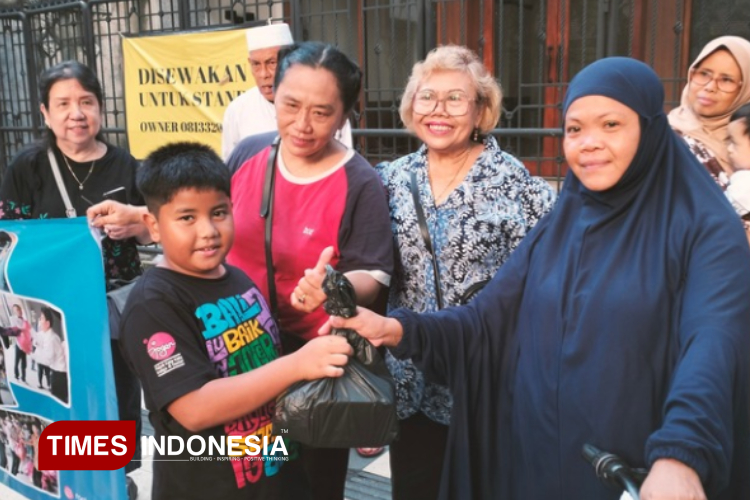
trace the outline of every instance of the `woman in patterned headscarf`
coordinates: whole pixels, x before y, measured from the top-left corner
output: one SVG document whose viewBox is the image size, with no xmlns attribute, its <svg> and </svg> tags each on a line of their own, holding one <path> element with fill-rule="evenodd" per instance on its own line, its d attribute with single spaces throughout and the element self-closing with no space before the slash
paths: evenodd
<svg viewBox="0 0 750 500">
<path fill-rule="evenodd" d="M 670 112 L 668 116 L 670 125 L 687 143 L 692 151 L 716 179 L 726 187 L 726 178 L 733 173 L 727 150 L 728 125 L 732 114 L 744 104 L 750 102 L 750 42 L 742 38 L 734 36 L 723 36 L 713 40 L 706 45 L 690 67 L 688 75 L 688 82 L 683 91 L 680 106 Z"/>
</svg>

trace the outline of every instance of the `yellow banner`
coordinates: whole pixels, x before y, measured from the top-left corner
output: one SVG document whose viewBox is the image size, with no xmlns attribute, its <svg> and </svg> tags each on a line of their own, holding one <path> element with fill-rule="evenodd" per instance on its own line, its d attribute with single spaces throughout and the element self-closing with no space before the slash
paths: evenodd
<svg viewBox="0 0 750 500">
<path fill-rule="evenodd" d="M 247 60 L 245 30 L 222 31 L 135 38 L 123 38 L 123 49 L 127 130 L 131 154 L 141 160 L 155 149 L 170 142 L 190 140 L 208 144 L 221 156 L 222 119 L 227 106 L 235 98 L 255 85 Z"/>
</svg>

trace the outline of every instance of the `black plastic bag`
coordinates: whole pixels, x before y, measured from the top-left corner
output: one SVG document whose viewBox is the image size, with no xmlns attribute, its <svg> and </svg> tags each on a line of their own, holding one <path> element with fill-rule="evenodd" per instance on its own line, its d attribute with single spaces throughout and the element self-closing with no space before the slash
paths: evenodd
<svg viewBox="0 0 750 500">
<path fill-rule="evenodd" d="M 299 382 L 291 387 L 277 399 L 274 422 L 274 433 L 313 447 L 339 448 L 378 447 L 391 443 L 398 434 L 394 384 L 381 355 L 372 344 L 352 330 L 335 328 L 332 334 L 346 337 L 355 352 L 346 365 L 342 377 Z M 324 307 L 328 314 L 351 318 L 356 312 L 355 292 L 351 284 L 344 275 L 327 266 L 323 288 L 328 297 Z"/>
</svg>

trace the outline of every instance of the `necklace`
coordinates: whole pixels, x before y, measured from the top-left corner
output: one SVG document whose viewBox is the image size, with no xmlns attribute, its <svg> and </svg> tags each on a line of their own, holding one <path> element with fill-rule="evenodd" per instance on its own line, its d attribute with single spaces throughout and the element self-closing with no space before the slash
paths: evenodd
<svg viewBox="0 0 750 500">
<path fill-rule="evenodd" d="M 470 146 L 467 150 L 464 158 L 459 169 L 457 169 L 453 176 L 440 193 L 434 197 L 434 201 L 436 205 L 443 201 L 442 197 L 448 192 L 459 175 L 464 169 L 469 158 L 472 147 Z"/>
<path fill-rule="evenodd" d="M 66 165 L 69 171 L 74 178 L 78 185 L 80 191 L 82 191 L 84 187 L 85 182 L 88 180 L 92 173 L 95 165 L 96 160 L 93 160 L 86 176 L 82 181 L 77 177 L 70 165 L 68 159 L 64 153 L 63 158 Z"/>
</svg>

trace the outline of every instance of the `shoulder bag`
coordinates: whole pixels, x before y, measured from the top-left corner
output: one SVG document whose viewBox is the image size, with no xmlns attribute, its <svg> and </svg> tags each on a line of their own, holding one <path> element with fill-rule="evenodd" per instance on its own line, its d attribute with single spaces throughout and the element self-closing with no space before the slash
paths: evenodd
<svg viewBox="0 0 750 500">
<path fill-rule="evenodd" d="M 437 259 L 433 249 L 431 240 L 419 194 L 418 182 L 415 171 L 410 171 L 410 190 L 412 195 L 419 227 L 425 246 L 431 257 L 435 287 L 435 292 L 438 308 L 443 309 L 444 305 L 441 282 L 439 275 L 439 271 Z M 471 301 L 475 295 L 479 293 L 491 279 L 485 279 L 474 283 L 465 290 L 459 299 L 458 305 L 464 305 Z"/>
<path fill-rule="evenodd" d="M 110 334 L 110 338 L 114 340 L 118 340 L 120 335 L 119 328 L 119 321 L 130 293 L 132 290 L 138 278 L 131 280 L 111 279 L 107 281 L 107 303 L 109 315 Z M 65 207 L 65 211 L 66 217 L 71 218 L 77 217 L 77 213 L 71 202 L 68 192 L 63 182 L 62 176 L 54 153 L 50 147 L 47 151 L 53 175 Z"/>
</svg>

